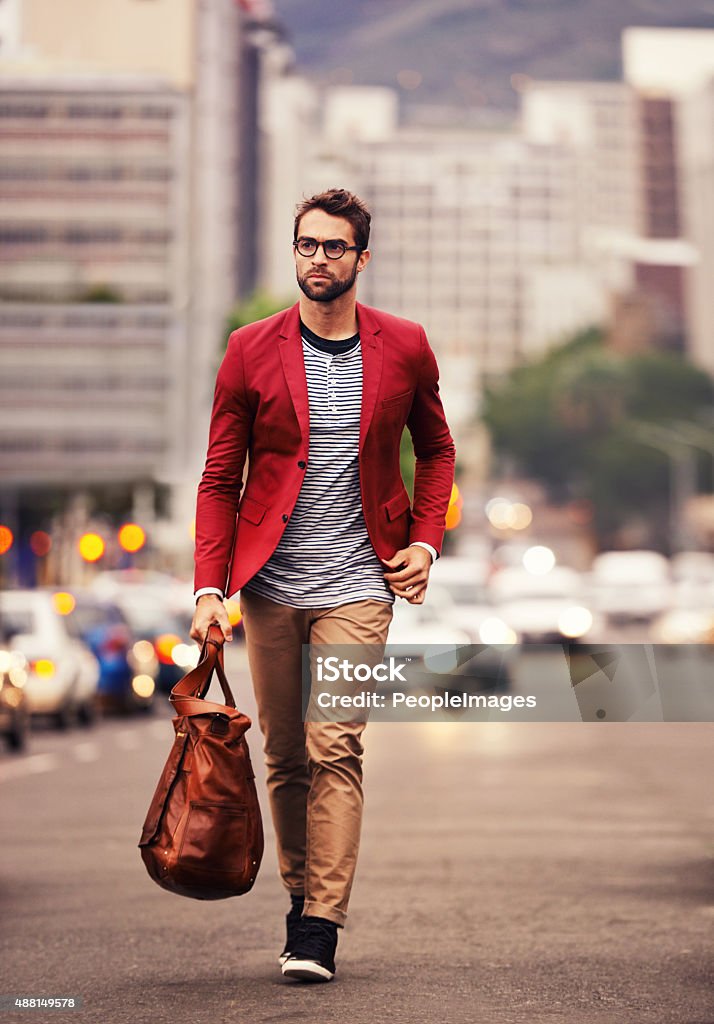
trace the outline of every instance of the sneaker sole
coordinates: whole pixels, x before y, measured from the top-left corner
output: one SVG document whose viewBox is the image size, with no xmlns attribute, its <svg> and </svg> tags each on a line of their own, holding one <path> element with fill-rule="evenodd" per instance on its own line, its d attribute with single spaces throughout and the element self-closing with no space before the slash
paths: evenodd
<svg viewBox="0 0 714 1024">
<path fill-rule="evenodd" d="M 318 982 L 326 982 L 331 981 L 334 976 L 334 972 L 331 972 L 326 968 L 314 961 L 308 960 L 291 959 L 290 961 L 286 960 L 282 968 L 282 974 L 286 977 L 298 980 Z"/>
</svg>

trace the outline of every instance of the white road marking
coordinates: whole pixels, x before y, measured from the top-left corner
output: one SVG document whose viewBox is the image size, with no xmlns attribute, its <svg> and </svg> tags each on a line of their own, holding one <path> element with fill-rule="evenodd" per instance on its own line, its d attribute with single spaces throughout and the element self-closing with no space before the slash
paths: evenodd
<svg viewBox="0 0 714 1024">
<path fill-rule="evenodd" d="M 45 753 L 25 757 L 15 762 L 0 765 L 0 782 L 8 781 L 30 775 L 43 773 L 56 769 L 58 765 L 58 759 L 55 754 Z"/>
</svg>

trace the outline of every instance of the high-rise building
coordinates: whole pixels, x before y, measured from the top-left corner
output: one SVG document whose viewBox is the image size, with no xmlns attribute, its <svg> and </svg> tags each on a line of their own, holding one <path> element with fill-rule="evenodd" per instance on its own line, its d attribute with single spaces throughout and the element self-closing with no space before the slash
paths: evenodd
<svg viewBox="0 0 714 1024">
<path fill-rule="evenodd" d="M 214 378 L 227 316 L 240 288 L 241 203 L 245 201 L 241 147 L 256 148 L 255 127 L 242 122 L 246 70 L 242 66 L 242 16 L 234 0 L 4 0 L 0 17 L 13 7 L 13 46 L 0 48 L 0 143 L 4 160 L 0 212 L 0 257 L 4 268 L 0 317 L 0 360 L 15 383 L 12 403 L 24 406 L 22 417 L 0 413 L 0 503 L 11 516 L 28 487 L 65 483 L 71 489 L 110 479 L 168 485 L 187 542 L 206 437 Z M 41 388 L 35 395 L 31 385 L 38 358 L 44 362 Z"/>
<path fill-rule="evenodd" d="M 576 161 L 569 145 L 528 141 L 518 131 L 490 132 L 450 128 L 437 129 L 399 126 L 395 93 L 387 89 L 335 87 L 319 102 L 308 103 L 293 81 L 277 79 L 276 95 L 292 94 L 306 126 L 319 110 L 323 116 L 311 146 L 304 143 L 306 132 L 296 128 L 295 147 L 276 165 L 292 167 L 293 197 L 337 185 L 352 188 L 365 198 L 373 213 L 372 263 L 359 281 L 362 301 L 423 323 L 438 355 L 447 410 L 456 427 L 474 417 L 481 384 L 605 313 L 605 294 L 590 272 L 579 264 Z M 290 237 L 294 199 L 273 220 L 283 239 Z M 294 282 L 294 267 L 281 252 L 280 291 Z M 272 137 L 284 146 L 285 141 L 275 128 Z"/>
<path fill-rule="evenodd" d="M 294 284 L 294 267 L 287 244 L 297 197 L 340 184 L 364 195 L 373 211 L 373 261 L 359 282 L 363 300 L 424 323 L 439 354 L 445 393 L 455 423 L 472 414 L 483 379 L 502 373 L 586 326 L 606 323 L 627 313 L 641 326 L 633 346 L 683 347 L 704 367 L 714 364 L 714 319 L 708 292 L 714 279 L 713 110 L 714 32 L 630 29 L 624 34 L 625 80 L 621 82 L 522 82 L 521 124 L 500 132 L 436 124 L 424 128 L 400 124 L 395 93 L 387 89 L 331 86 L 323 92 L 278 65 L 269 80 L 263 125 L 272 177 L 268 198 L 269 247 L 263 265 L 263 281 L 279 296 Z"/>
<path fill-rule="evenodd" d="M 109 480 L 122 483 L 155 478 L 170 462 L 183 423 L 176 401 L 181 385 L 186 334 L 184 297 L 187 284 L 188 219 L 186 215 L 188 114 L 186 96 L 164 85 L 137 77 L 38 75 L 4 79 L 0 100 L 0 382 L 0 475 L 4 487 L 47 484 L 79 486 Z"/>
<path fill-rule="evenodd" d="M 714 370 L 714 320 L 710 300 L 711 282 L 714 278 L 714 252 L 711 241 L 712 209 L 714 205 L 714 109 L 711 98 L 714 79 L 714 31 L 697 30 L 629 28 L 623 34 L 624 74 L 638 98 L 638 130 L 641 215 L 639 235 L 633 248 L 633 267 L 638 289 L 650 298 L 672 347 L 683 349 L 705 369 Z"/>
</svg>

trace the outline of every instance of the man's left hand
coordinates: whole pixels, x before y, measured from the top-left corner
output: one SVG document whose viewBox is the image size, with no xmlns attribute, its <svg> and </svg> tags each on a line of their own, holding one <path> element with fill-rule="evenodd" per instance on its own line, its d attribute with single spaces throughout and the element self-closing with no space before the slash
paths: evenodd
<svg viewBox="0 0 714 1024">
<path fill-rule="evenodd" d="M 411 604 L 423 604 L 426 592 L 432 560 L 429 552 L 424 548 L 418 545 L 413 545 L 396 552 L 390 560 L 382 559 L 383 564 L 391 571 L 385 572 L 385 579 L 394 594 L 405 599 Z"/>
</svg>

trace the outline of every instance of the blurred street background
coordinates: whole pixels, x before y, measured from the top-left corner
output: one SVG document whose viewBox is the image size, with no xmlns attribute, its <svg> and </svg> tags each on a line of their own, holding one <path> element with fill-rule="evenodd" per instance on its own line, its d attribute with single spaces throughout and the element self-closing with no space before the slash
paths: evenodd
<svg viewBox="0 0 714 1024">
<path fill-rule="evenodd" d="M 132 846 L 170 742 L 167 693 L 199 655 L 190 638 L 195 495 L 204 460 L 215 375 L 230 331 L 297 300 L 291 244 L 295 203 L 329 186 L 355 190 L 373 211 L 372 264 L 360 280 L 360 301 L 423 323 L 436 354 L 458 461 L 444 548 L 422 608 L 398 604 L 389 640 L 419 657 L 427 644 L 484 645 L 480 674 L 452 685 L 520 693 L 553 680 L 552 646 L 656 645 L 672 669 L 710 685 L 714 616 L 714 8 L 713 0 L 349 0 L 0 0 L 0 777 L 8 836 L 0 886 L 5 948 L 2 991 L 70 988 L 85 993 L 90 1020 L 356 1020 L 598 1021 L 711 1024 L 711 919 L 714 891 L 709 723 L 628 724 L 375 723 L 366 764 L 369 784 L 364 866 L 344 958 L 354 1000 L 349 1014 L 341 994 L 284 992 L 269 966 L 284 914 L 270 849 L 255 893 L 211 912 L 152 890 Z M 237 637 L 228 659 L 248 711 L 251 703 L 237 600 L 227 602 Z M 414 453 L 405 433 L 401 472 L 411 489 Z M 250 736 L 256 768 L 261 761 L 257 724 Z"/>
</svg>

